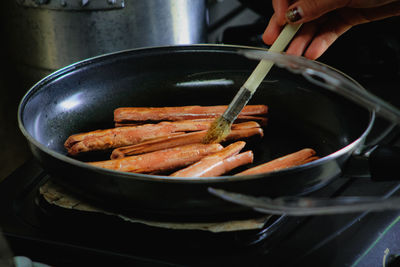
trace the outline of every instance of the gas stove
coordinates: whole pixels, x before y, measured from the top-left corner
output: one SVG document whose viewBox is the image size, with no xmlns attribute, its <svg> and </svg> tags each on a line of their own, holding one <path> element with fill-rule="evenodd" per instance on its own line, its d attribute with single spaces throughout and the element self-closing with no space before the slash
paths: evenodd
<svg viewBox="0 0 400 267">
<path fill-rule="evenodd" d="M 32 159 L 19 168 L 0 185 L 0 208 L 2 212 L 0 224 L 14 254 L 27 256 L 34 260 L 56 266 L 104 265 L 111 266 L 133 265 L 138 266 L 262 266 L 269 264 L 275 266 L 296 266 L 303 263 L 309 266 L 375 266 L 384 262 L 394 264 L 400 251 L 400 210 L 375 213 L 362 213 L 326 216 L 305 217 L 271 216 L 260 229 L 214 233 L 201 230 L 173 230 L 125 221 L 120 218 L 103 214 L 77 211 L 56 206 L 44 200 L 38 189 L 50 179 L 49 175 Z M 396 182 L 373 182 L 366 178 L 340 177 L 331 184 L 313 194 L 313 196 L 339 196 L 348 195 L 391 196 L 400 195 L 400 184 Z"/>
<path fill-rule="evenodd" d="M 201 266 L 300 266 L 379 266 L 398 266 L 400 251 L 400 210 L 375 213 L 358 213 L 341 215 L 300 217 L 272 216 L 258 229 L 215 233 L 201 230 L 175 230 L 129 222 L 115 216 L 66 209 L 48 203 L 39 192 L 39 188 L 51 178 L 33 158 L 17 169 L 0 184 L 0 226 L 14 254 L 27 256 L 35 261 L 57 266 Z M 359 82 L 367 89 L 400 108 L 400 100 L 392 97 L 400 82 L 400 37 L 396 27 L 386 27 L 393 24 L 400 25 L 399 18 L 358 27 L 341 37 L 327 53 L 319 60 L 344 72 Z M 257 1 L 238 1 L 237 6 L 229 4 L 230 9 L 225 9 L 226 1 L 217 1 L 225 15 L 211 16 L 215 10 L 210 10 L 209 42 L 267 47 L 261 42 L 261 35 L 266 26 L 267 20 L 272 11 L 266 8 L 263 13 L 258 13 Z M 374 182 L 355 173 L 366 173 L 365 169 L 359 170 L 350 170 L 351 175 L 339 177 L 327 186 L 316 192 L 311 196 L 400 196 L 400 182 Z M 400 147 L 399 135 L 389 136 L 383 143 Z M 238 3 L 246 3 L 255 9 L 249 9 Z M 377 126 L 387 127 L 386 123 L 378 121 Z"/>
<path fill-rule="evenodd" d="M 0 222 L 3 232 L 14 254 L 27 256 L 35 261 L 57 266 L 78 266 L 82 265 L 111 266 L 131 265 L 142 266 L 262 266 L 269 264 L 275 266 L 296 266 L 302 264 L 314 266 L 374 266 L 384 262 L 389 266 L 395 264 L 400 253 L 400 210 L 375 213 L 358 213 L 338 215 L 297 217 L 285 216 L 271 216 L 259 229 L 227 231 L 217 233 L 203 230 L 173 230 L 124 220 L 118 217 L 104 214 L 67 209 L 50 203 L 44 199 L 39 189 L 52 179 L 33 158 L 9 176 L 0 186 L 0 209 L 2 213 Z M 400 182 L 378 182 L 362 176 L 367 174 L 361 165 L 351 165 L 350 175 L 339 177 L 327 186 L 311 194 L 314 197 L 355 196 L 400 196 Z M 382 141 L 382 144 L 400 147 L 400 136 L 398 129 Z"/>
</svg>

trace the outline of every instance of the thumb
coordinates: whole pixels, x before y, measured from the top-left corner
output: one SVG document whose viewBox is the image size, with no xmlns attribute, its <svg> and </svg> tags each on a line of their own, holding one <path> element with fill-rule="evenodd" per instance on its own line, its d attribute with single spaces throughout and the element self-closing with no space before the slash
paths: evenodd
<svg viewBox="0 0 400 267">
<path fill-rule="evenodd" d="M 349 1 L 347 0 L 299 0 L 292 4 L 288 9 L 286 13 L 286 18 L 290 24 L 295 22 L 300 23 L 307 22 L 315 19 L 331 11 L 345 6 Z"/>
</svg>

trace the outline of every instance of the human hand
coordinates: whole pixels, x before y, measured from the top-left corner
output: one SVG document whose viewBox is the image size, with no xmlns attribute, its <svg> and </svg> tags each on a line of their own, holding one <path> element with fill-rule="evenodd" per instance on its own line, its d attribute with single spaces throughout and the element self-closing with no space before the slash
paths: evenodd
<svg viewBox="0 0 400 267">
<path fill-rule="evenodd" d="M 295 1 L 287 0 L 272 0 L 273 7 L 275 12 L 271 18 L 267 27 L 263 35 L 263 40 L 266 44 L 271 45 L 277 37 L 286 23 L 304 23 L 304 24 L 289 46 L 286 53 L 296 55 L 303 55 L 310 59 L 316 59 L 321 56 L 336 39 L 352 27 L 356 25 L 386 18 L 400 15 L 400 0 L 299 0 Z"/>
</svg>

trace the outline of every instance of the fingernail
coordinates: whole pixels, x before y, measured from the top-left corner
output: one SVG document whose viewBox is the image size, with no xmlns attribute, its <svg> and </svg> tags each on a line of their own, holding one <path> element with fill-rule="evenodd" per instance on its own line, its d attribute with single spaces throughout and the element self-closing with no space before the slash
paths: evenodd
<svg viewBox="0 0 400 267">
<path fill-rule="evenodd" d="M 295 22 L 300 20 L 301 18 L 302 20 L 302 12 L 301 8 L 297 7 L 290 9 L 286 12 L 286 17 L 289 22 Z"/>
</svg>

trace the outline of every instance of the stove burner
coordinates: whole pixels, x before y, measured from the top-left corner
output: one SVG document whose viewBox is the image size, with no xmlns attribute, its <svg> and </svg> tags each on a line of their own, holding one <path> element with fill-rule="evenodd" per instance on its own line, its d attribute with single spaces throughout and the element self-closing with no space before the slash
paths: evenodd
<svg viewBox="0 0 400 267">
<path fill-rule="evenodd" d="M 272 216 L 261 229 L 215 233 L 199 230 L 174 230 L 125 221 L 118 217 L 96 212 L 87 212 L 63 208 L 49 203 L 39 192 L 39 188 L 48 181 L 49 177 L 35 162 L 30 161 L 11 177 L 6 180 L 0 189 L 1 203 L 6 216 L 1 218 L 0 222 L 14 252 L 32 258 L 36 261 L 59 266 L 69 265 L 62 261 L 67 258 L 65 253 L 79 254 L 82 260 L 92 264 L 94 250 L 99 261 L 108 260 L 131 263 L 138 260 L 155 261 L 164 263 L 181 265 L 206 264 L 246 263 L 251 259 L 258 259 L 267 246 L 271 246 L 285 234 L 297 225 L 298 218 L 290 218 L 283 216 Z M 2 190 L 5 187 L 13 190 Z M 49 251 L 43 255 L 44 250 Z"/>
<path fill-rule="evenodd" d="M 126 230 L 132 231 L 136 228 L 140 229 L 141 236 L 147 230 L 145 238 L 157 238 L 161 235 L 167 235 L 172 234 L 174 239 L 181 235 L 180 238 L 198 242 L 204 242 L 213 241 L 212 244 L 219 240 L 227 243 L 223 246 L 229 246 L 233 249 L 256 245 L 271 235 L 288 220 L 285 216 L 261 216 L 260 220 L 256 219 L 255 221 L 265 221 L 263 226 L 259 229 L 256 228 L 259 223 L 255 224 L 254 229 L 240 230 L 231 230 L 234 229 L 242 229 L 241 222 L 221 222 L 201 223 L 163 222 L 151 221 L 147 219 L 135 218 L 125 215 L 121 215 L 100 209 L 97 209 L 85 202 L 81 202 L 75 198 L 72 203 L 62 191 L 54 192 L 51 184 L 44 190 L 49 190 L 47 194 L 56 195 L 60 203 L 56 204 L 52 203 L 47 197 L 46 193 L 37 193 L 35 200 L 36 207 L 40 212 L 40 220 L 50 228 L 55 231 L 59 230 L 58 226 L 64 224 L 67 220 L 70 227 L 85 228 L 91 229 L 96 224 L 112 224 L 112 229 L 118 229 L 118 235 L 121 228 L 126 228 L 123 232 Z M 244 227 L 251 225 L 252 220 L 243 220 Z M 75 208 L 72 205 L 84 206 L 84 210 Z M 156 231 L 157 235 L 153 235 L 154 231 Z M 214 245 L 209 246 L 213 250 Z M 47 181 L 45 185 L 50 184 Z"/>
<path fill-rule="evenodd" d="M 57 266 L 88 265 L 99 264 L 111 266 L 129 264 L 150 264 L 158 266 L 219 265 L 242 266 L 259 266 L 263 263 L 285 266 L 301 262 L 315 262 L 324 267 L 334 255 L 337 262 L 349 264 L 355 261 L 381 262 L 380 251 L 377 246 L 376 233 L 382 242 L 390 247 L 392 252 L 400 251 L 400 247 L 393 247 L 400 236 L 399 211 L 370 214 L 366 213 L 330 216 L 304 217 L 272 217 L 262 229 L 217 233 L 195 230 L 174 230 L 155 227 L 124 221 L 119 218 L 99 213 L 89 213 L 66 209 L 50 204 L 38 195 L 38 190 L 50 177 L 33 161 L 29 161 L 3 182 L 0 187 L 0 224 L 13 252 L 17 255 L 24 255 L 35 261 Z M 313 196 L 360 195 L 399 195 L 399 185 L 395 182 L 373 182 L 365 178 L 349 178 L 343 177 L 337 179 L 331 184 L 313 194 Z M 368 250 L 372 251 L 362 256 L 359 252 Z M 334 245 L 341 243 L 340 248 Z M 392 234 L 384 236 L 387 232 Z"/>
</svg>

